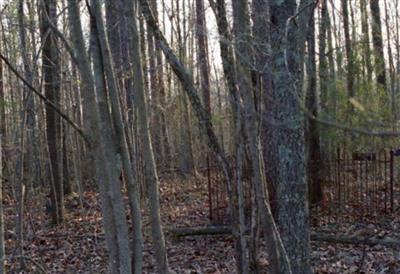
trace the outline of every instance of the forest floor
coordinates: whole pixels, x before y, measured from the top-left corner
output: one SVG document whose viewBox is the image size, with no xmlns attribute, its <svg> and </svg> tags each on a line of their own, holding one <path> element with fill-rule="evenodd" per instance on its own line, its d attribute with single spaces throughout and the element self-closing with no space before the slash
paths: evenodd
<svg viewBox="0 0 400 274">
<path fill-rule="evenodd" d="M 99 196 L 93 191 L 86 191 L 84 209 L 80 209 L 78 199 L 73 197 L 66 202 L 67 211 L 66 222 L 58 227 L 50 226 L 50 217 L 46 215 L 42 199 L 29 200 L 26 202 L 24 256 L 27 270 L 23 272 L 17 271 L 20 259 L 16 256 L 15 225 L 15 202 L 6 195 L 5 200 L 6 241 L 7 265 L 10 273 L 68 273 L 74 274 L 83 273 L 101 274 L 106 272 L 105 242 L 102 230 Z M 384 273 L 395 274 L 400 273 L 400 249 L 385 247 L 378 245 L 373 246 L 334 244 L 322 242 L 312 242 L 311 260 L 315 273 Z M 170 234 L 166 233 L 167 246 L 170 265 L 178 274 L 201 273 L 223 273 L 232 274 L 236 273 L 232 237 L 228 235 L 214 236 L 194 236 L 177 239 Z M 165 180 L 160 184 L 162 217 L 165 227 L 203 226 L 208 224 L 207 188 L 203 180 Z M 318 222 L 313 222 L 313 231 L 325 232 L 333 235 L 338 234 L 388 237 L 400 240 L 400 212 L 384 215 L 360 222 L 345 216 L 338 218 L 327 214 L 320 217 Z M 150 239 L 148 214 L 144 210 L 144 233 L 145 237 L 144 256 L 144 273 L 155 273 L 155 263 Z M 268 263 L 264 254 L 260 254 L 261 268 L 268 269 Z M 40 197 L 34 193 L 30 197 Z"/>
</svg>

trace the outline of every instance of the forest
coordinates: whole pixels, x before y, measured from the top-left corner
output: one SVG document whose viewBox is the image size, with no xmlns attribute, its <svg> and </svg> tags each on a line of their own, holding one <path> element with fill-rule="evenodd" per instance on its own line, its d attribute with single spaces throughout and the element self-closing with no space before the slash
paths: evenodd
<svg viewBox="0 0 400 274">
<path fill-rule="evenodd" d="M 0 273 L 134 274 L 147 273 L 174 274 L 288 274 L 334 273 L 400 274 L 400 0 L 0 0 Z"/>
</svg>

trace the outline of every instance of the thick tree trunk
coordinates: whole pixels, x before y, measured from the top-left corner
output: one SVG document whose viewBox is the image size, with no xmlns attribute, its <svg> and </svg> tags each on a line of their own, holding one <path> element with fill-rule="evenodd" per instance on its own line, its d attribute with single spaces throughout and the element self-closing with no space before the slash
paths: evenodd
<svg viewBox="0 0 400 274">
<path fill-rule="evenodd" d="M 278 172 L 277 177 L 278 225 L 280 229 L 283 243 L 291 264 L 292 273 L 300 274 L 311 273 L 310 260 L 309 231 L 308 192 L 306 176 L 305 140 L 304 133 L 304 116 L 301 110 L 302 86 L 302 68 L 306 38 L 312 6 L 310 1 L 302 1 L 299 7 L 295 0 L 280 1 L 272 1 L 271 10 L 272 36 L 271 41 L 273 41 L 272 50 L 275 54 L 272 62 L 273 76 L 273 87 L 275 91 L 277 107 L 275 116 L 278 125 L 276 137 L 277 141 Z M 290 18 L 300 10 L 296 25 Z"/>
</svg>

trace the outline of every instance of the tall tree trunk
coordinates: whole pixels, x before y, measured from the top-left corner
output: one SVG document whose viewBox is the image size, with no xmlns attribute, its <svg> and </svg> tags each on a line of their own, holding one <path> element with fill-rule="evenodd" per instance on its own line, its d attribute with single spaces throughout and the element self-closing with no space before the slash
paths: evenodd
<svg viewBox="0 0 400 274">
<path fill-rule="evenodd" d="M 27 87 L 24 87 L 24 102 L 26 114 L 27 140 L 28 145 L 26 149 L 25 161 L 24 165 L 26 166 L 27 172 L 29 178 L 26 183 L 29 188 L 31 188 L 34 181 L 38 179 L 37 175 L 35 171 L 35 164 L 38 160 L 36 156 L 36 150 L 35 127 L 34 99 L 31 93 L 27 91 Z M 29 26 L 25 22 L 25 17 L 23 8 L 24 6 L 24 1 L 19 0 L 18 7 L 19 34 L 21 45 L 21 53 L 24 66 L 24 77 L 29 83 L 33 84 L 33 67 L 31 58 L 29 58 L 27 43 L 26 27 Z M 32 46 L 35 50 L 35 42 L 33 39 Z"/>
<path fill-rule="evenodd" d="M 363 44 L 362 43 L 363 54 L 363 58 L 364 66 L 366 70 L 366 77 L 365 82 L 368 83 L 372 78 L 373 69 L 371 60 L 370 39 L 369 31 L 368 18 L 367 5 L 366 0 L 360 0 L 361 23 L 361 24 L 363 36 L 362 38 Z"/>
<path fill-rule="evenodd" d="M 329 72 L 329 84 L 330 82 L 327 99 L 328 100 L 332 101 L 332 105 L 329 109 L 334 117 L 336 117 L 337 103 L 337 77 L 337 72 L 335 69 L 334 51 L 333 42 L 333 33 L 331 21 L 330 16 L 328 9 L 328 4 L 327 7 L 327 11 L 328 12 L 324 13 L 324 17 L 327 23 L 327 39 L 328 55 L 327 53 Z"/>
<path fill-rule="evenodd" d="M 153 37 L 151 32 L 147 32 L 147 45 L 148 55 L 149 77 L 150 81 L 149 94 L 151 98 L 148 105 L 149 109 L 150 127 L 152 146 L 154 151 L 154 155 L 157 166 L 160 167 L 165 161 L 163 156 L 161 136 L 161 130 L 159 110 L 159 83 L 158 78 L 161 76 L 157 74 L 157 68 L 158 66 L 156 56 L 156 50 L 155 41 Z M 150 4 L 154 12 L 155 9 L 155 1 L 151 1 Z"/>
<path fill-rule="evenodd" d="M 164 63 L 162 53 L 157 41 L 154 42 L 156 46 L 155 51 L 157 63 L 157 76 L 158 85 L 157 83 L 158 101 L 158 105 L 155 111 L 159 121 L 160 127 L 161 147 L 162 147 L 163 159 L 164 160 L 163 165 L 165 169 L 170 169 L 172 164 L 172 154 L 171 152 L 169 134 L 167 125 L 166 110 L 165 111 L 166 104 L 165 81 L 164 70 Z M 157 20 L 158 17 L 158 6 L 156 0 L 152 0 L 151 7 L 154 15 Z"/>
<path fill-rule="evenodd" d="M 92 1 L 93 10 L 96 20 L 97 40 L 103 67 L 103 75 L 105 76 L 108 89 L 108 93 L 109 98 L 112 111 L 112 115 L 115 133 L 115 141 L 118 155 L 122 158 L 122 163 L 124 171 L 128 184 L 128 192 L 134 230 L 134 240 L 133 244 L 134 248 L 134 260 L 133 265 L 135 268 L 135 273 L 140 273 L 142 265 L 142 242 L 143 242 L 141 234 L 141 216 L 139 200 L 139 187 L 138 183 L 135 179 L 133 171 L 133 166 L 131 162 L 123 122 L 120 103 L 119 101 L 117 83 L 114 74 L 112 63 L 112 59 L 103 23 L 100 4 L 96 1 Z M 129 262 L 129 258 L 124 258 L 130 256 L 129 252 L 125 254 L 119 253 L 120 259 L 127 263 Z M 131 270 L 131 266 L 124 265 L 125 271 Z M 104 91 L 104 99 L 105 101 L 108 94 Z M 121 190 L 117 190 L 119 194 Z M 122 242 L 118 244 L 122 246 Z"/>
<path fill-rule="evenodd" d="M 220 53 L 222 61 L 222 66 L 224 74 L 224 78 L 229 92 L 229 101 L 232 112 L 234 117 L 232 125 L 230 128 L 233 137 L 236 131 L 235 126 L 237 117 L 235 116 L 240 112 L 236 109 L 239 105 L 237 103 L 239 99 L 238 88 L 236 76 L 236 66 L 234 60 L 232 44 L 232 36 L 230 31 L 227 17 L 227 13 L 225 4 L 225 0 L 218 0 L 215 2 L 210 0 L 209 2 L 212 9 L 215 14 L 219 37 L 219 41 Z M 228 149 L 229 152 L 232 149 Z"/>
<path fill-rule="evenodd" d="M 170 272 L 168 264 L 165 241 L 160 214 L 159 187 L 159 182 L 153 152 L 149 130 L 149 123 L 147 115 L 147 105 L 143 83 L 143 72 L 140 58 L 136 58 L 141 55 L 140 53 L 139 36 L 136 19 L 133 15 L 138 14 L 136 9 L 137 3 L 135 0 L 126 0 L 124 11 L 128 26 L 129 39 L 129 48 L 132 59 L 132 64 L 133 78 L 135 85 L 136 106 L 138 110 L 139 133 L 140 135 L 144 160 L 145 176 L 146 186 L 148 194 L 150 214 L 152 239 L 159 273 L 165 274 Z"/>
<path fill-rule="evenodd" d="M 172 50 L 159 28 L 159 27 L 152 14 L 148 2 L 145 0 L 139 0 L 142 11 L 148 25 L 164 54 L 171 67 L 181 82 L 184 89 L 189 98 L 191 104 L 194 110 L 200 125 L 201 132 L 207 136 L 208 136 L 208 144 L 211 150 L 215 153 L 220 164 L 224 172 L 226 180 L 229 202 L 229 206 L 232 218 L 232 220 L 237 220 L 233 218 L 237 216 L 234 205 L 233 207 L 232 193 L 233 172 L 223 152 L 213 129 L 210 117 L 203 107 L 198 94 L 199 94 L 194 85 L 191 76 Z"/>
<path fill-rule="evenodd" d="M 309 191 L 309 200 L 311 204 L 319 204 L 322 200 L 322 170 L 320 142 L 320 134 L 318 122 L 314 119 L 309 118 L 307 122 L 306 138 L 307 146 L 307 175 Z M 317 85 L 316 53 L 315 44 L 315 33 L 314 18 L 310 22 L 307 40 L 307 50 L 308 48 L 307 65 L 306 63 L 308 81 L 306 99 L 306 105 L 308 110 L 314 117 L 318 117 L 319 111 Z"/>
<path fill-rule="evenodd" d="M 388 70 L 389 74 L 389 86 L 390 90 L 387 91 L 390 92 L 390 98 L 391 116 L 391 120 L 393 124 L 394 130 L 395 130 L 397 118 L 396 120 L 397 115 L 396 112 L 397 112 L 396 107 L 395 81 L 395 73 L 394 60 L 392 50 L 392 39 L 391 30 L 389 24 L 389 19 L 390 21 L 387 1 L 386 0 L 384 1 L 385 7 L 385 16 L 386 18 L 385 23 L 387 39 L 387 49 L 389 68 Z"/>
<path fill-rule="evenodd" d="M 233 8 L 234 28 L 236 52 L 241 52 L 236 58 L 238 87 L 240 95 L 243 99 L 244 104 L 243 115 L 250 155 L 252 171 L 252 182 L 255 187 L 255 192 L 257 205 L 261 220 L 264 235 L 269 235 L 267 242 L 267 250 L 270 258 L 271 270 L 275 273 L 292 273 L 290 263 L 287 256 L 277 228 L 273 218 L 271 209 L 269 204 L 268 191 L 266 188 L 266 180 L 264 167 L 261 150 L 261 146 L 260 133 L 258 127 L 259 122 L 257 118 L 258 116 L 256 108 L 257 101 L 259 97 L 258 91 L 253 90 L 251 83 L 251 73 L 248 64 L 252 62 L 250 28 L 250 21 L 247 1 L 243 0 L 235 0 L 232 2 Z"/>
<path fill-rule="evenodd" d="M 380 1 L 374 0 L 370 0 L 370 7 L 372 19 L 372 39 L 374 51 L 375 69 L 376 77 L 378 88 L 382 88 L 385 92 L 385 97 L 386 95 L 387 88 L 386 81 L 386 72 L 385 65 L 384 52 L 381 21 L 380 6 Z"/>
<path fill-rule="evenodd" d="M 203 104 L 207 112 L 212 116 L 211 110 L 210 87 L 210 70 L 208 54 L 208 40 L 207 27 L 205 21 L 205 15 L 204 0 L 195 0 L 196 26 L 197 53 L 197 66 L 198 68 L 200 81 L 199 81 L 203 99 Z M 204 140 L 203 144 L 200 145 L 203 146 L 206 144 L 206 140 Z M 207 155 L 207 151 L 203 152 Z"/>
<path fill-rule="evenodd" d="M 49 21 L 55 26 L 57 26 L 57 17 L 56 2 L 53 0 L 45 0 L 41 6 L 41 34 L 43 46 L 42 57 L 42 69 L 44 77 L 44 90 L 46 98 L 50 100 L 54 104 L 59 107 L 60 105 L 60 62 L 58 50 L 57 39 L 49 25 Z M 51 166 L 51 170 L 49 182 L 54 183 L 54 191 L 50 191 L 50 195 L 52 204 L 52 216 L 54 224 L 60 224 L 64 218 L 64 200 L 63 181 L 61 177 L 62 172 L 61 157 L 61 123 L 60 118 L 50 106 L 46 106 L 46 124 L 47 142 L 49 153 Z"/>
<path fill-rule="evenodd" d="M 202 93 L 203 95 L 203 103 L 207 111 L 211 114 L 210 86 L 209 66 L 208 53 L 208 48 L 207 29 L 205 21 L 205 13 L 204 4 L 203 0 L 196 0 L 196 35 L 198 47 L 198 55 L 197 57 L 199 69 L 201 75 L 200 80 Z"/>
<path fill-rule="evenodd" d="M 255 66 L 257 70 L 257 81 L 259 86 L 255 88 L 261 89 L 263 93 L 261 97 L 263 100 L 262 116 L 264 117 L 262 120 L 261 139 L 263 151 L 263 156 L 265 163 L 265 172 L 269 194 L 270 203 L 273 213 L 276 206 L 275 196 L 276 189 L 277 167 L 277 152 L 275 142 L 275 126 L 270 122 L 275 120 L 274 115 L 276 112 L 276 104 L 274 92 L 272 88 L 272 72 L 269 65 L 271 61 L 270 20 L 270 15 L 269 4 L 265 4 L 265 0 L 255 0 L 252 7 L 253 13 L 253 33 L 255 41 L 254 45 L 255 51 Z"/>
<path fill-rule="evenodd" d="M 182 91 L 182 87 L 180 83 L 176 81 L 177 88 L 180 92 L 179 91 L 180 105 L 180 110 L 183 122 L 180 125 L 180 138 L 181 144 L 180 155 L 181 153 L 180 162 L 180 167 L 182 174 L 186 175 L 193 174 L 195 169 L 193 150 L 192 139 L 191 120 L 189 106 L 187 102 L 187 95 Z M 186 26 L 185 18 L 183 15 L 183 20 L 181 20 L 181 13 L 185 13 L 185 1 L 176 0 L 175 3 L 176 3 L 177 29 L 177 40 L 179 56 L 180 60 L 187 61 L 186 43 L 187 39 Z"/>
<path fill-rule="evenodd" d="M 84 108 L 83 114 L 89 143 L 91 156 L 94 161 L 95 166 L 96 178 L 100 191 L 103 219 L 109 258 L 109 264 L 110 272 L 114 274 L 119 273 L 131 273 L 130 269 L 129 246 L 126 223 L 122 198 L 120 192 L 119 169 L 117 163 L 115 146 L 110 131 L 112 127 L 109 121 L 100 118 L 99 109 L 99 105 L 104 104 L 101 97 L 96 98 L 95 83 L 84 43 L 83 33 L 81 23 L 79 6 L 77 0 L 68 0 L 69 23 L 74 51 L 81 77 L 81 86 Z M 100 59 L 96 58 L 97 64 L 94 68 L 96 72 L 96 84 L 99 88 L 104 79 L 103 74 L 99 74 Z M 93 52 L 93 56 L 99 53 Z M 98 47 L 93 46 L 94 50 Z"/>
<path fill-rule="evenodd" d="M 395 19 L 396 17 L 395 23 L 396 28 L 395 26 L 396 31 L 395 33 L 396 39 L 395 37 L 396 49 L 397 60 L 396 65 L 397 78 L 396 81 L 396 94 L 399 94 L 400 92 L 400 47 L 400 21 L 399 17 L 400 17 L 399 9 L 396 9 L 395 14 Z M 399 6 L 399 0 L 396 0 L 394 6 L 397 7 Z"/>
<path fill-rule="evenodd" d="M 305 140 L 304 133 L 304 116 L 301 110 L 302 86 L 302 68 L 305 44 L 313 4 L 309 1 L 301 1 L 299 7 L 295 0 L 277 1 L 272 1 L 271 10 L 271 23 L 272 31 L 271 41 L 274 41 L 272 50 L 275 54 L 272 62 L 273 76 L 273 87 L 275 91 L 277 107 L 275 117 L 277 117 L 276 123 L 280 125 L 277 131 L 278 172 L 277 176 L 278 224 L 280 228 L 283 243 L 290 261 L 292 272 L 298 274 L 311 273 L 310 260 L 309 230 L 308 190 L 306 178 Z M 301 10 L 296 24 L 289 18 Z"/>
<path fill-rule="evenodd" d="M 4 148 L 3 144 L 6 136 L 5 115 L 4 99 L 4 93 L 3 70 L 3 62 L 0 62 L 0 274 L 6 274 L 5 262 L 5 242 L 4 233 L 5 229 L 3 203 L 3 179 L 4 173 L 3 175 L 4 167 L 3 162 L 4 152 Z M 3 53 L 2 40 L 4 34 L 2 30 L 0 33 L 0 52 Z"/>
<path fill-rule="evenodd" d="M 341 0 L 342 9 L 343 17 L 343 25 L 345 40 L 345 49 L 347 61 L 347 88 L 348 96 L 351 100 L 355 95 L 354 84 L 354 72 L 355 68 L 353 52 L 352 51 L 352 47 L 350 35 L 349 25 L 348 4 L 348 0 Z M 352 110 L 352 106 L 350 104 L 350 110 Z"/>
<path fill-rule="evenodd" d="M 328 63 L 326 55 L 326 50 L 327 34 L 329 26 L 328 10 L 327 5 L 327 1 L 322 1 L 321 6 L 319 28 L 319 40 L 318 38 L 319 44 L 319 75 L 320 89 L 321 107 L 323 108 L 327 107 L 328 98 L 329 78 L 329 72 Z"/>
</svg>

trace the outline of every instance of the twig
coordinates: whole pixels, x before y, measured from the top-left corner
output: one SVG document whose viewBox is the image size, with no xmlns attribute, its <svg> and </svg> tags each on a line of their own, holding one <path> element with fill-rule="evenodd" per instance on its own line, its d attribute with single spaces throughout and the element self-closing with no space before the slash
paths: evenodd
<svg viewBox="0 0 400 274">
<path fill-rule="evenodd" d="M 0 57 L 8 67 L 15 75 L 16 77 L 22 81 L 24 85 L 25 85 L 35 94 L 47 105 L 52 108 L 55 112 L 69 124 L 78 132 L 85 141 L 85 142 L 89 144 L 89 140 L 88 138 L 80 127 L 75 123 L 61 110 L 52 102 L 32 86 L 11 64 L 7 58 L 0 53 Z"/>
<path fill-rule="evenodd" d="M 365 261 L 366 253 L 366 247 L 368 246 L 364 245 L 362 258 L 361 258 L 358 269 L 357 273 L 360 274 L 362 273 L 362 269 Z M 367 240 L 367 239 L 368 238 L 364 239 Z"/>
<path fill-rule="evenodd" d="M 31 261 L 42 273 L 46 274 L 48 273 L 43 266 L 30 257 L 28 256 L 15 256 L 15 258 L 23 258 L 23 259 Z"/>
</svg>

